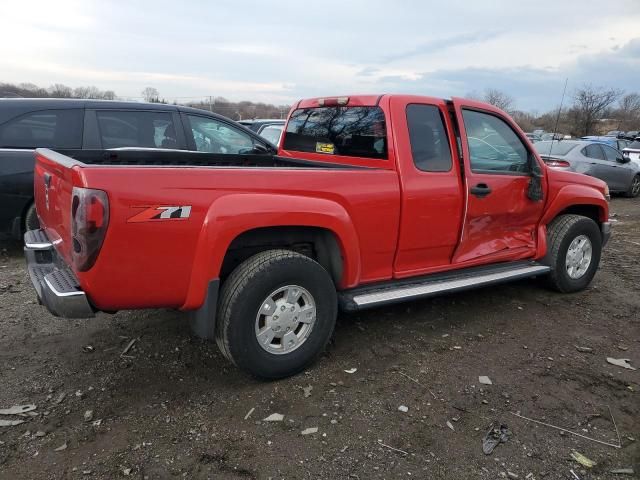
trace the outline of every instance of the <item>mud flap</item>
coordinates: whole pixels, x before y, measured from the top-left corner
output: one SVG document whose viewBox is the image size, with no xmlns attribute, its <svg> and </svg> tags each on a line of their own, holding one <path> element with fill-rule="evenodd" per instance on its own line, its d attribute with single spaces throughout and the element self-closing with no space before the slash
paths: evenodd
<svg viewBox="0 0 640 480">
<path fill-rule="evenodd" d="M 197 337 L 208 340 L 214 340 L 215 336 L 215 330 L 217 307 L 217 302 L 219 290 L 219 279 L 209 281 L 206 298 L 202 306 L 196 310 L 188 312 L 188 316 L 192 333 Z"/>
</svg>

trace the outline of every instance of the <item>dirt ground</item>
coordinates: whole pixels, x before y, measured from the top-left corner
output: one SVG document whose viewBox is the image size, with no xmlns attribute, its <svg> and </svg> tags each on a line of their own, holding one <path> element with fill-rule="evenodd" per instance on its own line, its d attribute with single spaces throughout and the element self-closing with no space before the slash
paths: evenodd
<svg viewBox="0 0 640 480">
<path fill-rule="evenodd" d="M 25 420 L 21 425 L 0 427 L 0 479 L 117 478 L 152 479 L 177 478 L 200 479 L 377 479 L 420 478 L 449 479 L 486 478 L 555 479 L 640 478 L 640 200 L 617 198 L 611 204 L 617 223 L 592 287 L 580 294 L 562 295 L 548 291 L 532 280 L 339 317 L 336 334 L 324 357 L 306 373 L 279 382 L 259 382 L 230 366 L 213 345 L 191 337 L 184 315 L 171 311 L 128 311 L 81 321 L 55 318 L 38 305 L 26 273 L 20 245 L 4 240 L 0 247 L 0 408 L 33 403 L 38 408 L 24 417 L 0 415 L 0 420 Z M 507 424 L 512 436 L 489 456 L 482 453 L 482 437 L 492 422 Z M 620 450 L 516 417 L 513 412 L 616 445 L 618 428 L 622 445 Z M 598 464 L 589 470 L 570 458 L 574 449 Z M 619 368 L 606 362 L 606 357 L 627 358 L 636 370 Z M 610 470 L 633 468 L 636 475 L 612 474 Z M 263 421 L 274 412 L 285 416 L 281 422 Z M 492 386 L 478 383 L 481 375 L 489 376 Z M 120 355 L 133 338 L 137 340 L 126 355 Z M 302 435 L 303 430 L 314 427 L 318 432 Z"/>
</svg>

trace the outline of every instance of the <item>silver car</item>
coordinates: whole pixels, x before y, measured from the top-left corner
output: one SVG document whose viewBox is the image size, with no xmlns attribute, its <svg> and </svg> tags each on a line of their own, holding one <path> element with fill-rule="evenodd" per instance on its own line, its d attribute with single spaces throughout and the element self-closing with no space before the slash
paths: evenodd
<svg viewBox="0 0 640 480">
<path fill-rule="evenodd" d="M 541 141 L 533 145 L 547 165 L 553 168 L 581 173 L 598 178 L 606 182 L 611 192 L 622 193 L 630 197 L 637 197 L 640 193 L 640 165 L 630 159 L 629 156 L 610 146 L 599 142 L 579 140 L 562 140 L 558 141 Z"/>
</svg>

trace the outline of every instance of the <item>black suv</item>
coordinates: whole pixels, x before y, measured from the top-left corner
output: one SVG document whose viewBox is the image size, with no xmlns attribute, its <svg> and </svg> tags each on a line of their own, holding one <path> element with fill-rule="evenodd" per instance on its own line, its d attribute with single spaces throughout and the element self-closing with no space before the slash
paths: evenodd
<svg viewBox="0 0 640 480">
<path fill-rule="evenodd" d="M 33 204 L 33 188 L 34 148 L 44 147 L 65 150 L 139 148 L 188 150 L 212 153 L 229 153 L 276 152 L 275 147 L 252 131 L 222 116 L 198 109 L 163 104 L 67 99 L 0 99 L 0 232 L 10 231 L 18 239 L 24 230 L 38 228 L 38 220 Z"/>
</svg>

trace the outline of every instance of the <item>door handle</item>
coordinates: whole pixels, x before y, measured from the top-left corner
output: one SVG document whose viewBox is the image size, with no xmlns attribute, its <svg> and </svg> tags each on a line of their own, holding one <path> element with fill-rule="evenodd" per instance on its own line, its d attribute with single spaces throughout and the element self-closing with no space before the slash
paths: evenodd
<svg viewBox="0 0 640 480">
<path fill-rule="evenodd" d="M 490 194 L 491 193 L 491 189 L 490 188 L 487 184 L 483 183 L 480 183 L 470 189 L 470 193 L 480 198 L 482 198 Z"/>
</svg>

